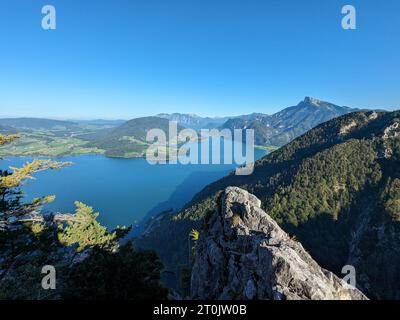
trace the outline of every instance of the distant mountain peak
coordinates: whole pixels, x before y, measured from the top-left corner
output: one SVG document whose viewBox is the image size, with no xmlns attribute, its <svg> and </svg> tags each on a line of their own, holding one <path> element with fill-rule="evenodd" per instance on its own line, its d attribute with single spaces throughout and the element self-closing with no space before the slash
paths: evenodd
<svg viewBox="0 0 400 320">
<path fill-rule="evenodd" d="M 318 99 L 311 97 L 307 96 L 302 102 L 302 103 L 315 106 L 318 107 L 321 105 L 322 101 Z"/>
<path fill-rule="evenodd" d="M 221 125 L 230 118 L 226 117 L 202 117 L 195 114 L 171 113 L 161 113 L 156 116 L 162 118 L 172 121 L 176 121 L 184 127 L 188 128 L 197 129 L 212 128 L 217 127 Z"/>
<path fill-rule="evenodd" d="M 159 117 L 164 118 L 176 116 L 177 118 L 178 116 L 185 117 L 199 118 L 201 117 L 196 114 L 192 113 L 180 113 L 174 112 L 176 113 L 160 113 L 155 116 Z"/>
<path fill-rule="evenodd" d="M 295 138 L 303 134 L 310 129 L 333 118 L 349 113 L 357 110 L 346 107 L 339 106 L 332 103 L 307 96 L 300 102 L 297 105 L 291 106 L 269 116 L 265 115 L 253 114 L 229 119 L 223 126 L 223 128 L 231 129 L 255 129 L 255 144 L 265 146 L 283 146 Z"/>
</svg>

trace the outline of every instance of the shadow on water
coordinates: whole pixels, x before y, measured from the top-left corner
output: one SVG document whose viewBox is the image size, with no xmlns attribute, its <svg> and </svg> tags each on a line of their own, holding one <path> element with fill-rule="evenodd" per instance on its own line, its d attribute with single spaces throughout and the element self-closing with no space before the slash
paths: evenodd
<svg viewBox="0 0 400 320">
<path fill-rule="evenodd" d="M 176 212 L 182 209 L 185 205 L 191 201 L 194 196 L 210 183 L 214 182 L 230 173 L 233 169 L 228 169 L 221 171 L 199 171 L 191 173 L 182 183 L 175 188 L 168 200 L 159 203 L 146 213 L 145 216 L 137 226 L 135 226 L 129 236 L 138 236 L 142 232 L 144 227 L 149 220 L 162 213 L 171 212 Z"/>
</svg>

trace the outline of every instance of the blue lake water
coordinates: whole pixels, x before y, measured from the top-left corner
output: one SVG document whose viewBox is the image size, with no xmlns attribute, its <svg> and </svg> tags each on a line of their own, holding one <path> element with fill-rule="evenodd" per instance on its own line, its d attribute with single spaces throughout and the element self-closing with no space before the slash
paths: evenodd
<svg viewBox="0 0 400 320">
<path fill-rule="evenodd" d="M 64 169 L 41 172 L 35 175 L 36 180 L 28 180 L 22 188 L 25 194 L 25 199 L 29 200 L 46 195 L 56 195 L 56 200 L 44 208 L 52 211 L 70 213 L 74 212 L 74 201 L 80 201 L 91 206 L 100 213 L 98 220 L 110 228 L 120 225 L 135 225 L 146 217 L 150 217 L 167 209 L 179 209 L 190 200 L 198 192 L 208 184 L 226 175 L 237 166 L 233 165 L 181 165 L 151 165 L 143 158 L 127 159 L 110 158 L 99 155 L 82 155 L 57 158 L 56 161 L 72 161 L 73 165 Z M 18 167 L 34 159 L 30 157 L 11 157 L 0 161 L 0 168 L 4 169 L 10 166 Z M 267 152 L 262 150 L 255 150 L 255 159 L 261 158 Z"/>
</svg>

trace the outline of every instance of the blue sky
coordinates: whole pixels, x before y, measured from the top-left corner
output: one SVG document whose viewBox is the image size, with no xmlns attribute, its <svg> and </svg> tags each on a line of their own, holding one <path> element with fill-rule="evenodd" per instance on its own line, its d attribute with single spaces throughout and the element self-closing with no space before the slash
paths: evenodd
<svg viewBox="0 0 400 320">
<path fill-rule="evenodd" d="M 0 0 L 0 116 L 27 116 L 61 118 L 130 118 L 164 112 L 181 112 L 205 115 L 234 115 L 255 112 L 271 113 L 295 104 L 305 96 L 312 96 L 342 105 L 393 109 L 400 106 L 400 18 L 400 1 L 396 0 L 303 0 L 95 0 Z M 57 30 L 45 31 L 41 28 L 41 7 L 47 4 L 55 5 L 57 12 Z M 341 7 L 346 4 L 353 4 L 357 10 L 357 30 L 342 30 L 341 25 Z"/>
</svg>

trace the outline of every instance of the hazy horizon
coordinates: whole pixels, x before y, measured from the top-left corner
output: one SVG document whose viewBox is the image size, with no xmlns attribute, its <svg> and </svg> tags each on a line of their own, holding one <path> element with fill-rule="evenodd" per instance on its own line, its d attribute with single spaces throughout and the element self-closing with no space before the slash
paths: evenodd
<svg viewBox="0 0 400 320">
<path fill-rule="evenodd" d="M 198 116 L 202 118 L 212 118 L 216 119 L 221 118 L 231 118 L 254 113 L 260 113 L 264 114 L 269 115 L 279 112 L 289 107 L 297 105 L 299 103 L 296 103 L 279 109 L 273 113 L 259 112 L 252 112 L 249 108 L 249 112 L 245 112 L 240 114 L 228 114 L 219 116 L 203 114 L 182 112 L 174 112 L 176 111 L 168 112 L 163 112 L 155 114 L 149 114 L 140 116 L 136 116 L 120 118 L 96 117 L 78 117 L 76 118 L 67 116 L 61 117 L 31 116 L 5 115 L 0 115 L 0 119 L 13 118 L 24 118 L 47 119 L 51 120 L 72 121 L 98 121 L 102 120 L 109 121 L 128 121 L 132 119 L 146 117 L 154 117 L 160 114 L 182 114 L 194 116 Z M 356 109 L 366 109 L 377 110 L 392 111 L 400 109 L 400 107 L 388 107 L 390 108 L 374 107 L 371 108 L 367 107 L 361 107 L 345 105 L 342 105 L 342 107 L 348 107 Z M 321 101 L 328 102 L 335 104 L 337 103 L 331 101 L 327 101 L 322 99 Z M 300 103 L 303 100 L 299 100 Z"/>
</svg>

